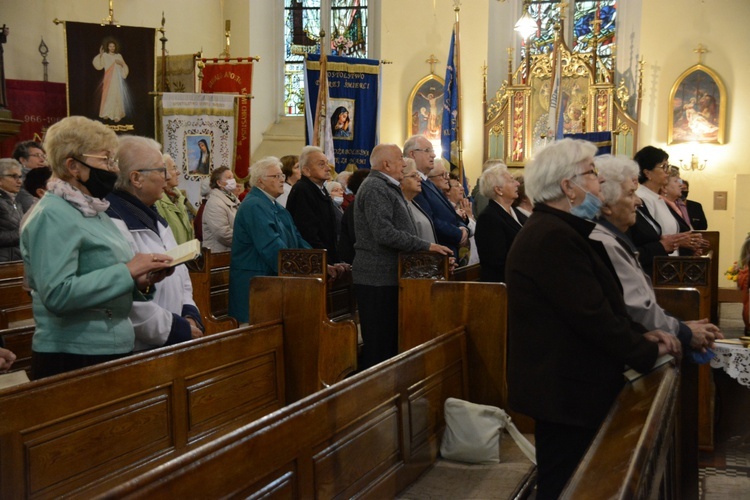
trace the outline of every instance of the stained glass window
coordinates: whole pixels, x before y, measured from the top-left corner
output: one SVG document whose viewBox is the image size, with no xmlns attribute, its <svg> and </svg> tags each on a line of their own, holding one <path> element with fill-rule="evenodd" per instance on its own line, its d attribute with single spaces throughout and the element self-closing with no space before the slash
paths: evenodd
<svg viewBox="0 0 750 500">
<path fill-rule="evenodd" d="M 330 20 L 330 27 L 326 36 L 331 40 L 331 52 L 354 57 L 367 57 L 367 0 L 285 0 L 284 33 L 285 43 L 284 100 L 285 115 L 304 115 L 304 59 L 306 53 L 319 54 L 320 50 L 319 33 L 326 20 Z M 337 50 L 334 44 L 334 38 L 343 37 L 343 50 Z"/>
<path fill-rule="evenodd" d="M 591 50 L 593 44 L 594 32 L 592 21 L 599 20 L 598 48 L 597 53 L 603 62 L 611 69 L 611 57 L 615 36 L 616 14 L 616 0 L 576 0 L 570 2 L 572 6 L 572 12 L 566 14 L 566 31 L 570 32 L 570 18 L 572 14 L 572 37 L 573 43 L 569 44 L 574 52 L 586 52 Z M 530 0 L 525 5 L 525 9 L 537 25 L 537 30 L 529 39 L 530 54 L 551 52 L 554 41 L 554 26 L 560 21 L 560 6 L 561 0 Z M 525 57 L 526 47 L 522 45 L 521 54 L 521 61 Z"/>
<path fill-rule="evenodd" d="M 616 14 L 616 0 L 601 0 L 599 1 L 575 1 L 573 28 L 573 52 L 591 52 L 596 33 L 595 25 L 598 24 L 597 54 L 603 63 L 611 70 L 611 57 L 615 36 Z"/>
</svg>

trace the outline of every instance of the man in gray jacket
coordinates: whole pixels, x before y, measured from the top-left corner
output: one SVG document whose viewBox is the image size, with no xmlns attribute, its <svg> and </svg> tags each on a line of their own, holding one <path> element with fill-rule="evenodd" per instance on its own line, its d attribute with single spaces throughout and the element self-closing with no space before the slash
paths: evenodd
<svg viewBox="0 0 750 500">
<path fill-rule="evenodd" d="M 359 364 L 360 371 L 398 354 L 398 281 L 397 272 L 399 252 L 422 251 L 432 251 L 445 255 L 452 255 L 452 250 L 444 246 L 430 243 L 417 237 L 416 228 L 400 188 L 405 163 L 400 148 L 394 144 L 380 144 L 373 149 L 370 157 L 371 173 L 359 188 L 354 202 L 355 248 L 356 252 L 352 270 L 356 296 L 358 304 L 363 343 Z"/>
</svg>

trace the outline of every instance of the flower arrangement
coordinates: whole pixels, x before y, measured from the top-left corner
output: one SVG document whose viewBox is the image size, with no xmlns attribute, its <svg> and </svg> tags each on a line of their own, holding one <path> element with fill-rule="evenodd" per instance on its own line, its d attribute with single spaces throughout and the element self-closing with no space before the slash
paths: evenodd
<svg viewBox="0 0 750 500">
<path fill-rule="evenodd" d="M 338 55 L 344 55 L 346 50 L 352 47 L 353 43 L 351 39 L 345 38 L 342 34 L 336 38 L 332 40 L 332 48 L 335 49 Z"/>
<path fill-rule="evenodd" d="M 737 260 L 725 271 L 724 275 L 728 280 L 736 283 L 741 270 L 739 266 Z"/>
</svg>

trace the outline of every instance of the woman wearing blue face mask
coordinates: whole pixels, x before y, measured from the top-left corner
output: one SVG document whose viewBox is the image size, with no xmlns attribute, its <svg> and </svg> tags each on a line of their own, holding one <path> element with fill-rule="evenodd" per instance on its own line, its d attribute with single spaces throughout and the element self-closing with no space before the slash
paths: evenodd
<svg viewBox="0 0 750 500">
<path fill-rule="evenodd" d="M 507 257 L 505 274 L 508 291 L 508 379 L 510 408 L 535 418 L 535 432 L 538 469 L 538 499 L 557 498 L 585 452 L 622 387 L 625 364 L 641 372 L 651 369 L 659 354 L 680 354 L 680 342 L 673 336 L 660 330 L 648 331 L 628 315 L 622 294 L 602 243 L 588 238 L 596 224 L 586 219 L 596 216 L 600 208 L 600 182 L 593 160 L 597 147 L 586 141 L 563 139 L 539 151 L 525 170 L 526 192 L 534 204 L 533 212 L 516 237 Z"/>
</svg>

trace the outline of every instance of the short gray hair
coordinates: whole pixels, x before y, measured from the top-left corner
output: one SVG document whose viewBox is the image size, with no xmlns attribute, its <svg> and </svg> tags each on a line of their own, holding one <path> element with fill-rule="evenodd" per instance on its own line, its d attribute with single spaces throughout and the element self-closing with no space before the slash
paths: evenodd
<svg viewBox="0 0 750 500">
<path fill-rule="evenodd" d="M 309 163 L 309 158 L 312 154 L 317 152 L 323 154 L 325 154 L 321 147 L 313 146 L 305 146 L 302 150 L 299 157 L 299 163 L 300 169 L 304 168 Z"/>
<path fill-rule="evenodd" d="M 604 179 L 604 183 L 600 185 L 600 195 L 605 205 L 611 206 L 617 202 L 622 195 L 622 184 L 627 180 L 631 180 L 638 177 L 639 171 L 639 167 L 636 162 L 623 155 L 607 155 L 597 156 L 594 160 L 600 179 Z"/>
<path fill-rule="evenodd" d="M 403 149 L 403 154 L 406 158 L 410 152 L 415 149 L 418 149 L 418 143 L 420 139 L 428 140 L 427 138 L 421 135 L 414 135 L 409 137 L 405 143 Z"/>
<path fill-rule="evenodd" d="M 0 161 L 0 175 L 7 175 L 10 170 L 16 167 L 21 173 L 22 169 L 22 165 L 16 160 L 12 158 L 2 158 Z"/>
<path fill-rule="evenodd" d="M 265 176 L 272 167 L 278 166 L 281 170 L 282 164 L 278 157 L 269 156 L 261 159 L 253 164 L 250 169 L 250 182 L 251 186 L 256 186 L 262 177 Z"/>
<path fill-rule="evenodd" d="M 409 157 L 405 158 L 404 159 L 406 166 L 403 171 L 403 174 L 406 175 L 411 174 L 412 172 L 417 170 L 416 163 L 414 159 L 412 158 L 407 158 Z"/>
<path fill-rule="evenodd" d="M 507 166 L 502 162 L 498 160 L 492 160 L 485 163 L 484 170 L 479 179 L 479 189 L 481 194 L 487 198 L 493 199 L 495 195 L 495 188 L 500 188 L 504 187 L 505 183 L 504 173 L 508 173 Z M 486 165 L 492 161 L 492 165 Z"/>
<path fill-rule="evenodd" d="M 337 174 L 336 179 L 339 183 L 341 183 L 343 188 L 343 184 L 347 184 L 349 178 L 352 174 L 352 172 L 345 170 Z"/>
<path fill-rule="evenodd" d="M 152 161 L 147 157 L 157 155 L 162 158 L 161 144 L 151 138 L 139 136 L 126 136 L 119 136 L 117 158 L 120 171 L 115 184 L 115 189 L 126 190 L 130 190 L 131 186 L 130 173 L 141 168 L 148 168 Z"/>
<path fill-rule="evenodd" d="M 566 138 L 550 144 L 539 151 L 527 166 L 525 174 L 525 182 L 526 192 L 533 203 L 542 203 L 559 200 L 565 196 L 561 187 L 561 182 L 566 179 L 570 179 L 576 175 L 581 162 L 594 156 L 598 148 L 590 142 L 582 140 Z"/>
<path fill-rule="evenodd" d="M 373 170 L 381 170 L 381 165 L 388 155 L 390 151 L 394 148 L 400 151 L 400 149 L 398 145 L 391 143 L 382 143 L 375 146 L 372 151 L 370 157 L 370 163 Z"/>
<path fill-rule="evenodd" d="M 341 188 L 343 191 L 343 187 L 340 182 L 334 181 L 327 181 L 324 186 L 329 195 L 331 194 L 332 190 L 336 187 Z"/>
</svg>

